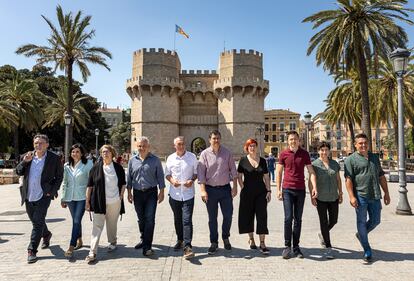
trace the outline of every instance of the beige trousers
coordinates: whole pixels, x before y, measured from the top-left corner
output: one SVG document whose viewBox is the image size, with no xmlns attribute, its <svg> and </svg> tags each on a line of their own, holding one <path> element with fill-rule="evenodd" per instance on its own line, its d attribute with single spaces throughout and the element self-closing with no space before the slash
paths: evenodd
<svg viewBox="0 0 414 281">
<path fill-rule="evenodd" d="M 99 214 L 93 213 L 93 226 L 91 238 L 90 249 L 89 255 L 96 254 L 98 249 L 100 237 L 102 233 L 106 220 L 106 227 L 108 242 L 113 244 L 117 244 L 117 222 L 119 217 L 121 205 L 120 199 L 119 201 L 106 205 L 106 214 Z"/>
</svg>

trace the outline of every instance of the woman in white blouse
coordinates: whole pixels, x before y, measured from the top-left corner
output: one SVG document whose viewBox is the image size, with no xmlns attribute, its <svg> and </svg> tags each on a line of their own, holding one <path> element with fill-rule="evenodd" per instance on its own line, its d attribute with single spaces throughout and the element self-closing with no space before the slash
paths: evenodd
<svg viewBox="0 0 414 281">
<path fill-rule="evenodd" d="M 90 252 L 86 259 L 89 264 L 95 261 L 101 234 L 106 220 L 106 227 L 108 240 L 109 244 L 107 248 L 108 251 L 115 251 L 117 243 L 117 222 L 119 215 L 125 213 L 123 198 L 126 182 L 124 168 L 113 160 L 116 156 L 116 150 L 110 145 L 104 145 L 100 150 L 102 160 L 97 162 L 93 167 L 90 172 L 88 183 L 86 205 L 86 210 L 93 212 L 93 226 L 91 238 Z"/>
<path fill-rule="evenodd" d="M 69 247 L 65 253 L 65 256 L 69 257 L 73 257 L 73 251 L 79 249 L 83 246 L 82 237 L 82 227 L 81 222 L 85 211 L 86 189 L 88 181 L 89 173 L 93 165 L 92 161 L 86 159 L 86 149 L 80 144 L 74 144 L 69 151 L 69 162 L 64 164 L 64 175 L 62 185 L 62 193 L 61 206 L 64 208 L 69 207 L 70 212 L 72 219 L 72 229 Z"/>
</svg>

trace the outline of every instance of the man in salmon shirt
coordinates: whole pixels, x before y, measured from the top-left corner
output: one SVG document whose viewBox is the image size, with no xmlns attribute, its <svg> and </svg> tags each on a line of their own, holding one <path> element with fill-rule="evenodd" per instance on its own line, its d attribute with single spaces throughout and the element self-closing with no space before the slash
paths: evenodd
<svg viewBox="0 0 414 281">
<path fill-rule="evenodd" d="M 276 180 L 277 194 L 278 199 L 283 201 L 285 219 L 284 220 L 284 231 L 285 247 L 282 253 L 283 259 L 289 259 L 292 255 L 292 235 L 293 237 L 293 257 L 303 258 L 304 256 L 300 249 L 299 244 L 301 230 L 302 216 L 306 192 L 304 172 L 304 168 L 307 167 L 310 177 L 311 182 L 314 187 L 311 197 L 316 199 L 317 195 L 316 178 L 310 159 L 309 153 L 305 150 L 299 147 L 299 134 L 295 131 L 288 131 L 287 136 L 288 148 L 281 153 L 277 167 L 277 176 Z M 283 175 L 283 185 L 282 182 L 282 173 Z M 292 222 L 294 222 L 292 231 Z"/>
</svg>

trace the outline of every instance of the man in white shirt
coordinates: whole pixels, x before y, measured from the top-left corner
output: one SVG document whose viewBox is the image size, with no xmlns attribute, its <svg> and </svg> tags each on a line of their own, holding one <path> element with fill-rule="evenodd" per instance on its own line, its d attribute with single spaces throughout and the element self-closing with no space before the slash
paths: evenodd
<svg viewBox="0 0 414 281">
<path fill-rule="evenodd" d="M 177 242 L 173 250 L 180 250 L 184 245 L 184 258 L 189 259 L 194 256 L 191 243 L 193 231 L 192 216 L 193 215 L 195 190 L 194 189 L 194 182 L 197 177 L 197 166 L 198 162 L 195 155 L 185 149 L 185 142 L 184 137 L 179 136 L 174 139 L 174 145 L 176 152 L 168 156 L 166 163 L 165 171 L 166 179 L 170 182 L 169 195 L 169 202 L 174 214 L 174 221 L 177 238 Z"/>
</svg>

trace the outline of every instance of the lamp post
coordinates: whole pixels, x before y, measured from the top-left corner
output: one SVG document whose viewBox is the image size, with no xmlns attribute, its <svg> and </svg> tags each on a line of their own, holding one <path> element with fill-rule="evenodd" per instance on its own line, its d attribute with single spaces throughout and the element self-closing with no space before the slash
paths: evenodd
<svg viewBox="0 0 414 281">
<path fill-rule="evenodd" d="M 393 65 L 394 71 L 397 77 L 398 91 L 398 160 L 399 182 L 399 199 L 396 210 L 396 214 L 403 215 L 412 215 L 411 209 L 407 198 L 406 177 L 405 155 L 404 132 L 404 118 L 403 89 L 403 77 L 406 72 L 408 63 L 408 59 L 410 55 L 410 51 L 404 49 L 398 48 L 390 54 L 390 59 Z"/>
<path fill-rule="evenodd" d="M 69 134 L 70 128 L 72 121 L 72 117 L 69 113 L 65 112 L 64 116 L 65 130 L 65 149 L 64 153 L 65 157 L 65 163 L 69 162 L 69 149 L 70 151 Z"/>
<path fill-rule="evenodd" d="M 261 158 L 262 154 L 262 135 L 264 132 L 264 126 L 265 125 L 261 124 L 257 127 L 256 128 L 257 133 L 258 131 L 259 137 L 259 155 Z"/>
<path fill-rule="evenodd" d="M 104 144 L 107 144 L 107 141 L 108 139 L 106 135 L 104 137 Z"/>
<path fill-rule="evenodd" d="M 99 157 L 98 148 L 98 138 L 100 131 L 97 127 L 95 130 L 96 142 L 96 155 L 97 159 Z"/>
<path fill-rule="evenodd" d="M 306 129 L 306 149 L 309 153 L 309 127 L 311 123 L 311 119 L 312 115 L 308 112 L 306 112 L 305 116 L 304 114 L 304 118 Z"/>
</svg>

